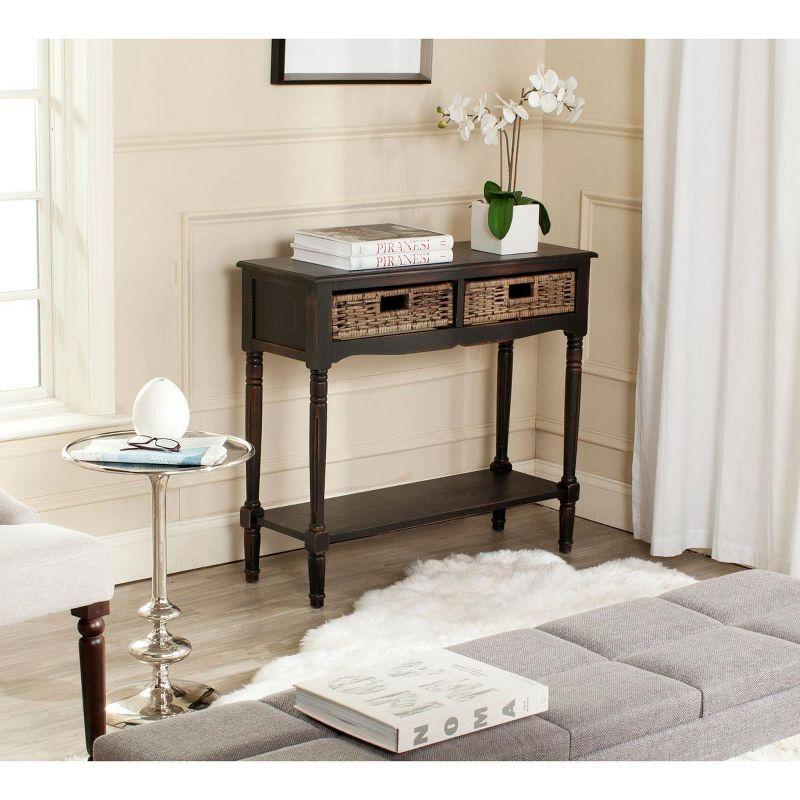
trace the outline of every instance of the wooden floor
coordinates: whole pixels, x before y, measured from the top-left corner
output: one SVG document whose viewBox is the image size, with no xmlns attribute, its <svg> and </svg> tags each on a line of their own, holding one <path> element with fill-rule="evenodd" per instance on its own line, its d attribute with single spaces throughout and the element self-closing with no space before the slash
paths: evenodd
<svg viewBox="0 0 800 800">
<path fill-rule="evenodd" d="M 386 586 L 402 578 L 408 565 L 418 558 L 440 558 L 456 552 L 471 554 L 494 549 L 542 548 L 557 553 L 557 513 L 538 505 L 509 509 L 505 534 L 492 534 L 489 516 L 473 517 L 335 545 L 328 557 L 326 608 L 315 612 L 307 604 L 307 580 L 305 551 L 292 551 L 261 559 L 262 576 L 259 584 L 244 583 L 241 562 L 181 573 L 170 578 L 170 596 L 181 608 L 184 615 L 171 626 L 173 633 L 189 638 L 194 652 L 172 674 L 205 681 L 223 692 L 240 687 L 264 662 L 296 651 L 304 632 L 325 620 L 349 613 L 355 600 L 367 590 Z M 84 750 L 74 621 L 67 613 L 0 630 L 0 759 L 61 759 Z M 573 552 L 565 559 L 579 569 L 617 558 L 631 556 L 660 561 L 702 580 L 740 569 L 691 552 L 672 559 L 651 559 L 645 545 L 624 532 L 578 518 Z M 117 588 L 107 629 L 108 687 L 146 679 L 145 669 L 127 653 L 127 643 L 147 629 L 135 610 L 150 597 L 147 582 L 136 582 Z"/>
</svg>

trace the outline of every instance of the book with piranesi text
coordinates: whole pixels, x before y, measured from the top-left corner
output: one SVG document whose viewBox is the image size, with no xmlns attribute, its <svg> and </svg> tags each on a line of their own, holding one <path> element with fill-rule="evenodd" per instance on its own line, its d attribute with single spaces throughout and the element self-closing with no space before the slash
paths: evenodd
<svg viewBox="0 0 800 800">
<path fill-rule="evenodd" d="M 372 256 L 378 255 L 421 252 L 452 249 L 454 241 L 452 235 L 391 223 L 360 225 L 299 230 L 295 232 L 294 246 L 345 257 Z"/>
<path fill-rule="evenodd" d="M 333 255 L 293 245 L 293 259 L 346 270 L 374 269 L 442 263 L 450 263 L 453 259 L 453 250 L 443 250 L 393 253 L 365 256 L 350 257 Z"/>
<path fill-rule="evenodd" d="M 361 668 L 357 667 L 346 673 L 296 684 L 295 708 L 311 717 L 343 732 L 390 751 L 400 753 L 485 729 L 543 712 L 548 709 L 548 688 L 535 681 L 445 649 L 441 649 Z"/>
</svg>

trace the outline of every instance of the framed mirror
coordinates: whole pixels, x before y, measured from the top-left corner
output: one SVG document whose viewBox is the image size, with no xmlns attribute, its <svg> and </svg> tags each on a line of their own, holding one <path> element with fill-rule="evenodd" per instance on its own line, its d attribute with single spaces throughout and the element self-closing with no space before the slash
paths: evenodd
<svg viewBox="0 0 800 800">
<path fill-rule="evenodd" d="M 271 57 L 271 84 L 310 84 L 431 83 L 433 39 L 273 39 Z"/>
</svg>

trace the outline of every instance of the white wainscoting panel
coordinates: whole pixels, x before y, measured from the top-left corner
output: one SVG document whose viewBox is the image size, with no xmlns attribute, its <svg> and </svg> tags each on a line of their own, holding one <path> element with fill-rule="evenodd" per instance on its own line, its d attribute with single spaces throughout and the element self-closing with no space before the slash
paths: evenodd
<svg viewBox="0 0 800 800">
<path fill-rule="evenodd" d="M 586 373 L 628 383 L 635 383 L 636 344 L 638 327 L 641 262 L 641 198 L 620 195 L 604 192 L 584 190 L 581 194 L 580 225 L 580 248 L 591 250 L 597 247 L 600 257 L 594 261 L 593 272 L 599 279 L 593 280 L 590 296 L 590 318 L 593 323 L 585 339 L 583 368 Z"/>
</svg>

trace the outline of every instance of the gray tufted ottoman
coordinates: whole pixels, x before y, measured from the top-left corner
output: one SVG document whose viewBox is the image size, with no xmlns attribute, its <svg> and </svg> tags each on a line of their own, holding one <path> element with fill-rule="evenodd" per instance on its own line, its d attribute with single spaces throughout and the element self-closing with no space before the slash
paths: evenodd
<svg viewBox="0 0 800 800">
<path fill-rule="evenodd" d="M 458 645 L 450 649 L 545 683 L 550 688 L 550 708 L 546 713 L 396 756 L 350 738 L 293 711 L 293 692 L 283 692 L 260 701 L 234 704 L 104 736 L 94 743 L 96 760 L 229 760 L 252 759 L 271 761 L 322 760 L 703 760 L 727 758 L 800 732 L 800 580 L 755 569 L 705 581 L 660 596 L 621 603 L 551 622 L 538 628 L 517 630 Z"/>
</svg>

